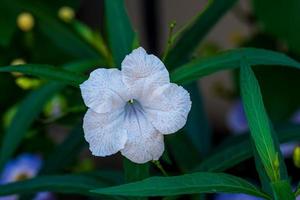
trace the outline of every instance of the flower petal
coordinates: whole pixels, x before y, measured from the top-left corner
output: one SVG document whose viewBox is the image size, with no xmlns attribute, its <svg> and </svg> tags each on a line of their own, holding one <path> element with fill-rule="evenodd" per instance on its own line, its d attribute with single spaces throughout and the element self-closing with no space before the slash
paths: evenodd
<svg viewBox="0 0 300 200">
<path fill-rule="evenodd" d="M 133 138 L 126 144 L 125 148 L 121 150 L 122 155 L 126 157 L 133 162 L 141 164 L 153 160 L 159 160 L 164 151 L 164 144 L 163 135 L 159 133 L 156 133 L 152 135 L 147 137 L 139 137 Z"/>
<path fill-rule="evenodd" d="M 104 113 L 112 111 L 121 107 L 125 104 L 128 99 L 128 92 L 127 88 L 123 84 L 120 71 L 116 69 L 105 69 L 101 68 L 93 71 L 90 75 L 89 79 L 80 85 L 82 95 L 86 106 L 92 109 L 96 112 L 100 113 Z"/>
<path fill-rule="evenodd" d="M 89 147 L 93 155 L 98 156 L 106 156 L 111 155 L 118 152 L 119 150 L 123 149 L 127 140 L 127 133 L 123 126 L 124 114 L 123 110 L 119 110 L 109 113 L 97 113 L 90 109 L 89 108 L 84 117 L 83 123 L 84 135 L 86 140 L 89 144 Z"/>
<path fill-rule="evenodd" d="M 125 120 L 124 127 L 127 131 L 128 135 L 128 139 L 124 149 L 121 150 L 121 153 L 130 160 L 136 163 L 144 163 L 153 160 L 158 160 L 162 154 L 164 150 L 163 135 L 158 132 L 153 126 L 147 118 L 142 110 L 136 109 L 131 112 L 127 110 Z"/>
<path fill-rule="evenodd" d="M 122 63 L 122 70 L 123 82 L 129 87 L 143 86 L 146 83 L 152 85 L 160 85 L 165 84 L 170 82 L 169 78 L 169 74 L 166 68 L 162 62 L 156 56 L 147 54 L 145 50 L 141 47 L 137 48 L 132 53 L 126 56 Z"/>
<path fill-rule="evenodd" d="M 187 118 L 189 112 L 191 108 L 191 102 L 189 94 L 184 88 L 175 84 L 171 83 L 165 85 L 158 88 L 150 95 L 146 101 L 142 102 L 143 108 L 144 108 L 148 118 L 156 129 L 163 134 L 169 134 L 174 133 L 180 129 L 185 125 Z"/>
</svg>

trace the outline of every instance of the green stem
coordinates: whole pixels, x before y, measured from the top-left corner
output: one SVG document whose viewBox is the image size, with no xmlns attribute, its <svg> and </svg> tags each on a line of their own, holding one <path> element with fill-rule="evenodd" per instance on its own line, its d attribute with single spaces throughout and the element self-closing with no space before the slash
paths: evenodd
<svg viewBox="0 0 300 200">
<path fill-rule="evenodd" d="M 169 32 L 168 39 L 167 43 L 166 48 L 163 55 L 162 61 L 166 61 L 165 60 L 168 54 L 169 50 L 173 43 L 173 31 L 176 25 L 176 21 L 174 21 L 170 23 L 169 28 Z"/>
<path fill-rule="evenodd" d="M 156 166 L 161 172 L 164 176 L 168 176 L 167 172 L 165 171 L 163 167 L 159 161 L 160 160 L 153 160 L 152 162 L 155 166 L 156 164 Z"/>
</svg>

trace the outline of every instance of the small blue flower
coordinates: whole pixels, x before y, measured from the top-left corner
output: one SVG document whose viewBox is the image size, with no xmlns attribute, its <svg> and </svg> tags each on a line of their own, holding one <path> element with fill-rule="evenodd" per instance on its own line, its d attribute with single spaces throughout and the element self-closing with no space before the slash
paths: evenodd
<svg viewBox="0 0 300 200">
<path fill-rule="evenodd" d="M 42 160 L 40 156 L 32 154 L 26 153 L 20 155 L 15 159 L 10 161 L 4 166 L 4 170 L 0 176 L 0 184 L 5 184 L 9 183 L 23 180 L 31 178 L 37 175 L 42 165 Z M 46 192 L 39 192 L 34 198 L 34 200 L 53 200 L 55 199 L 52 193 Z M 19 199 L 18 195 L 12 195 L 8 196 L 0 197 L 0 200 L 15 200 Z"/>
<path fill-rule="evenodd" d="M 49 192 L 41 192 L 37 194 L 33 200 L 55 200 L 55 198 L 53 194 Z"/>
<path fill-rule="evenodd" d="M 5 166 L 1 176 L 1 182 L 2 184 L 7 183 L 18 181 L 34 177 L 37 174 L 40 169 L 42 164 L 42 159 L 39 157 L 41 156 L 25 153 L 20 155 L 14 160 L 9 161 Z"/>
</svg>

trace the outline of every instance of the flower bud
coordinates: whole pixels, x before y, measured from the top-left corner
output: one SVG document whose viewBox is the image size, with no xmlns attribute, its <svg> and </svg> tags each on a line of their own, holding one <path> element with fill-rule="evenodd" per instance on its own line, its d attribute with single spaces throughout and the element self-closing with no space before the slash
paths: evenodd
<svg viewBox="0 0 300 200">
<path fill-rule="evenodd" d="M 26 61 L 24 59 L 20 58 L 17 58 L 13 60 L 12 61 L 10 64 L 11 65 L 15 65 L 13 66 L 17 65 L 21 65 L 26 64 Z M 22 76 L 23 74 L 19 72 L 12 72 L 12 74 L 16 77 Z"/>
<path fill-rule="evenodd" d="M 65 22 L 67 22 L 67 23 L 72 21 L 73 20 L 75 16 L 75 12 L 74 11 L 71 7 L 65 6 L 63 7 L 61 7 L 58 12 L 58 17 Z"/>
<path fill-rule="evenodd" d="M 31 31 L 34 26 L 34 19 L 32 15 L 32 14 L 25 12 L 24 12 L 20 14 L 19 15 L 17 18 L 17 24 L 20 29 L 25 32 Z"/>
<path fill-rule="evenodd" d="M 21 88 L 25 90 L 27 90 L 36 88 L 41 85 L 41 81 L 38 79 L 31 78 L 25 77 L 20 77 L 16 79 L 16 84 Z"/>
<path fill-rule="evenodd" d="M 294 150 L 293 155 L 293 159 L 294 165 L 298 168 L 300 168 L 300 148 L 298 145 Z"/>
</svg>

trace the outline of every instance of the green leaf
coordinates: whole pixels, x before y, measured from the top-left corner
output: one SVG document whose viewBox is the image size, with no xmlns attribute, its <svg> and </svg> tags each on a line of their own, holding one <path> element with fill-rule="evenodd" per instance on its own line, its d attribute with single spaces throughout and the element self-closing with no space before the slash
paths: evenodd
<svg viewBox="0 0 300 200">
<path fill-rule="evenodd" d="M 46 176 L 42 176 L 26 180 L 13 183 L 6 184 L 0 186 L 0 196 L 15 194 L 28 194 L 40 191 L 48 191 L 61 193 L 80 194 L 84 195 L 95 196 L 95 195 L 88 191 L 97 188 L 100 186 L 108 186 L 113 183 L 107 181 L 105 178 L 103 179 L 96 173 L 92 173 L 89 175 L 64 175 Z"/>
<path fill-rule="evenodd" d="M 180 33 L 178 40 L 172 49 L 171 49 L 166 58 L 166 63 L 169 69 L 173 69 L 178 66 L 190 60 L 192 54 L 198 46 L 200 42 L 207 34 L 211 29 L 218 21 L 234 4 L 238 0 L 224 0 L 220 1 L 214 0 L 209 3 L 206 9 L 199 14 L 199 16 Z"/>
<path fill-rule="evenodd" d="M 238 49 L 222 52 L 214 56 L 206 58 L 199 59 L 178 68 L 171 73 L 171 77 L 172 81 L 181 84 L 186 84 L 207 75 L 223 70 L 234 69 L 239 67 L 241 59 L 246 59 L 249 65 L 279 65 L 300 68 L 300 64 L 296 61 L 281 53 L 276 52 L 262 49 L 248 48 L 241 48 L 243 49 Z"/>
<path fill-rule="evenodd" d="M 267 195 L 258 190 L 256 187 L 244 180 L 230 175 L 219 173 L 213 173 L 197 172 L 199 173 L 188 174 L 179 176 L 167 177 L 152 177 L 138 182 L 121 185 L 107 188 L 102 188 L 91 191 L 98 194 L 112 195 L 135 196 L 167 196 L 187 194 L 206 193 L 217 193 L 221 192 L 230 193 L 244 193 L 252 195 L 269 199 Z"/>
<path fill-rule="evenodd" d="M 65 166 L 73 161 L 83 147 L 87 144 L 84 139 L 84 136 L 82 128 L 82 124 L 80 122 L 80 125 L 76 126 L 64 141 L 55 148 L 50 155 L 46 159 L 40 172 L 40 174 L 44 174 L 55 173 L 61 169 Z"/>
<path fill-rule="evenodd" d="M 267 193 L 267 194 L 272 195 L 272 191 L 270 183 L 270 180 L 262 162 L 261 158 L 260 157 L 253 141 L 253 139 L 249 139 L 251 140 L 252 153 L 254 158 L 256 171 L 257 171 L 261 185 L 262 190 Z"/>
<path fill-rule="evenodd" d="M 121 63 L 125 56 L 131 52 L 134 38 L 134 33 L 131 27 L 129 19 L 126 13 L 124 2 L 123 0 L 105 0 L 105 10 L 106 24 L 109 44 L 113 55 L 116 66 L 120 66 Z"/>
<path fill-rule="evenodd" d="M 0 169 L 2 169 L 4 165 L 13 154 L 21 142 L 26 133 L 30 126 L 42 110 L 47 101 L 55 94 L 63 89 L 65 85 L 56 83 L 50 83 L 42 87 L 37 90 L 32 92 L 27 96 L 25 98 L 20 104 L 16 114 L 13 118 L 12 122 L 5 133 L 2 140 L 2 144 L 0 150 Z M 96 64 L 94 60 L 93 61 L 77 62 L 70 64 L 64 65 L 65 69 L 72 70 L 79 72 L 86 70 L 92 67 Z"/>
<path fill-rule="evenodd" d="M 249 139 L 249 135 L 247 134 L 242 136 L 242 138 L 238 141 L 234 140 L 220 148 L 216 148 L 216 152 L 201 162 L 201 164 L 195 167 L 193 171 L 201 171 L 220 172 L 224 171 L 240 163 L 245 160 L 249 159 L 253 155 Z M 296 140 L 300 140 L 300 126 L 292 125 L 286 125 L 277 129 L 279 142 L 283 143 L 288 142 Z"/>
<path fill-rule="evenodd" d="M 78 87 L 80 83 L 81 83 L 87 79 L 86 77 L 76 73 L 66 70 L 60 68 L 54 67 L 48 65 L 44 65 L 26 64 L 27 65 L 10 66 L 6 66 L 0 67 L 0 72 L 19 72 L 30 75 L 38 76 L 45 79 L 57 80 L 71 85 L 77 87 Z"/>
<path fill-rule="evenodd" d="M 269 120 L 264 107 L 259 85 L 251 68 L 246 62 L 246 60 L 241 62 L 240 80 L 241 92 L 244 107 L 252 138 L 259 156 L 265 169 L 267 174 L 271 181 L 275 181 L 280 179 L 279 169 L 278 152 L 276 152 L 274 142 L 272 136 Z"/>
<path fill-rule="evenodd" d="M 64 86 L 56 83 L 52 83 L 47 85 L 46 85 L 39 89 L 30 93 L 21 103 L 13 119 L 2 140 L 2 144 L 0 150 L 0 169 L 2 169 L 7 160 L 11 157 L 14 152 L 26 133 L 32 123 L 37 117 L 41 111 L 45 103 L 58 91 Z"/>
<path fill-rule="evenodd" d="M 274 196 L 275 196 L 274 200 L 283 200 L 281 199 L 288 200 L 295 200 L 295 195 L 293 194 L 291 186 L 289 182 L 289 181 L 284 180 L 286 181 L 278 181 L 274 183 L 272 183 L 273 190 L 274 192 Z"/>
</svg>

